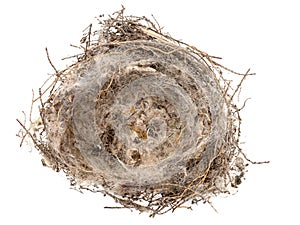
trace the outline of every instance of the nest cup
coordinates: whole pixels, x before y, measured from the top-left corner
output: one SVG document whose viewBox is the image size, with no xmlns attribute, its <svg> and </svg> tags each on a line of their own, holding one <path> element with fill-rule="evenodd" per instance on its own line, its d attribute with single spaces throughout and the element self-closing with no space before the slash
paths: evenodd
<svg viewBox="0 0 300 225">
<path fill-rule="evenodd" d="M 40 108 L 41 124 L 35 126 L 37 133 L 27 129 L 25 133 L 30 135 L 36 147 L 41 153 L 45 164 L 58 171 L 63 170 L 71 181 L 71 185 L 79 189 L 84 189 L 109 195 L 126 208 L 134 208 L 140 211 L 148 211 L 152 216 L 174 210 L 191 199 L 194 204 L 200 200 L 208 202 L 211 196 L 228 192 L 228 186 L 236 186 L 234 178 L 244 176 L 244 165 L 239 156 L 238 138 L 240 121 L 238 111 L 232 102 L 233 95 L 227 92 L 231 88 L 219 72 L 221 68 L 217 66 L 209 55 L 162 33 L 153 22 L 144 17 L 123 16 L 124 8 L 106 20 L 101 20 L 101 29 L 93 33 L 90 25 L 81 42 L 84 47 L 84 52 L 76 56 L 77 60 L 74 64 L 62 71 L 57 71 L 50 86 L 38 96 L 41 101 Z M 239 166 L 231 162 L 238 158 Z"/>
</svg>

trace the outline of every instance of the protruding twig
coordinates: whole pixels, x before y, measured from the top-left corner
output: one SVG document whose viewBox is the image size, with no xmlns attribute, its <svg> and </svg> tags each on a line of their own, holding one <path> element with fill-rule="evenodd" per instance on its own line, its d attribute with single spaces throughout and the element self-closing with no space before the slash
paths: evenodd
<svg viewBox="0 0 300 225">
<path fill-rule="evenodd" d="M 251 99 L 252 98 L 249 98 L 245 99 L 245 100 L 242 107 L 237 109 L 235 112 L 238 112 L 242 110 L 246 105 L 247 101 Z"/>
<path fill-rule="evenodd" d="M 244 152 L 240 149 L 239 150 L 239 151 L 243 156 L 246 160 L 252 164 L 267 164 L 271 162 L 269 161 L 253 161 L 248 158 Z"/>
<path fill-rule="evenodd" d="M 246 73 L 245 73 L 243 77 L 237 86 L 237 87 L 234 92 L 231 96 L 229 102 L 231 102 L 233 98 L 239 89 L 240 89 L 243 82 L 246 78 L 250 71 L 250 69 L 248 69 Z"/>
<path fill-rule="evenodd" d="M 17 118 L 16 120 L 20 125 L 26 133 L 27 134 L 28 134 L 36 146 L 37 146 L 37 144 L 36 140 L 33 136 L 25 126 L 24 124 L 23 126 L 23 122 L 22 124 Z"/>
<path fill-rule="evenodd" d="M 47 58 L 50 64 L 54 70 L 57 75 L 59 71 L 58 71 L 52 62 L 50 58 L 49 53 L 47 47 L 45 48 L 46 52 Z"/>
</svg>

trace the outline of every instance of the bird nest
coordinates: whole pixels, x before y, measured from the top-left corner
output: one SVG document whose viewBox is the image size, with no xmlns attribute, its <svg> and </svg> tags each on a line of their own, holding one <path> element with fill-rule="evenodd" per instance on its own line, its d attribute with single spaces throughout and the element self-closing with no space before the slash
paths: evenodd
<svg viewBox="0 0 300 225">
<path fill-rule="evenodd" d="M 249 73 L 242 74 L 240 83 L 234 88 L 222 75 L 223 70 L 235 73 L 215 62 L 215 58 L 206 53 L 162 33 L 159 25 L 144 17 L 125 16 L 123 8 L 107 19 L 100 19 L 101 28 L 93 32 L 91 24 L 81 40 L 82 53 L 76 55 L 76 62 L 62 71 L 57 70 L 47 56 L 56 73 L 39 89 L 39 96 L 33 100 L 33 106 L 38 105 L 40 118 L 35 122 L 31 122 L 29 128 L 24 123 L 20 123 L 23 128 L 22 142 L 26 136 L 30 138 L 43 157 L 43 163 L 57 171 L 63 171 L 71 181 L 71 185 L 79 190 L 85 189 L 95 192 L 100 192 L 110 196 L 125 208 L 134 208 L 142 212 L 147 211 L 152 216 L 174 210 L 188 201 L 195 203 L 202 201 L 210 203 L 210 197 L 223 193 L 228 193 L 229 189 L 240 184 L 245 171 L 244 156 L 239 146 L 240 124 L 239 110 L 232 101 L 240 88 L 242 82 Z"/>
</svg>

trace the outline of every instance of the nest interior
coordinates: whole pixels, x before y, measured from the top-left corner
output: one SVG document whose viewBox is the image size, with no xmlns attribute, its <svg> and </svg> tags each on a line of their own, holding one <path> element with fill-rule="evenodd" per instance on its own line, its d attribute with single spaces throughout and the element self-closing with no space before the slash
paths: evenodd
<svg viewBox="0 0 300 225">
<path fill-rule="evenodd" d="M 225 69 L 206 53 L 162 33 L 158 25 L 144 17 L 125 16 L 123 8 L 107 19 L 101 19 L 101 29 L 92 32 L 90 25 L 81 41 L 84 52 L 76 56 L 76 62 L 64 70 L 56 71 L 50 84 L 41 88 L 38 96 L 40 117 L 39 122 L 29 124 L 35 129 L 28 129 L 23 125 L 23 138 L 28 135 L 42 156 L 44 164 L 58 171 L 62 170 L 70 180 L 72 185 L 80 190 L 84 189 L 109 195 L 126 208 L 134 208 L 142 212 L 147 211 L 152 216 L 174 210 L 190 200 L 193 204 L 199 201 L 210 202 L 211 197 L 221 193 L 229 193 L 229 187 L 235 187 L 240 184 L 245 172 L 244 155 L 239 147 L 240 121 L 239 110 L 232 101 L 247 73 L 243 75 L 240 84 L 234 89 L 223 76 L 221 71 Z"/>
</svg>

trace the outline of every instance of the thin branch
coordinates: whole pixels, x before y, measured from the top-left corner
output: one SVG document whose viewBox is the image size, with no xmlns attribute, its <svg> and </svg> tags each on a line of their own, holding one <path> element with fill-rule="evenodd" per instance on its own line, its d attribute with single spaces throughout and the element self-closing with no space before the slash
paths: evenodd
<svg viewBox="0 0 300 225">
<path fill-rule="evenodd" d="M 267 164 L 271 162 L 269 161 L 260 161 L 256 162 L 258 161 L 253 161 L 248 158 L 244 152 L 240 149 L 239 150 L 239 151 L 243 156 L 246 160 L 252 164 Z"/>
<path fill-rule="evenodd" d="M 34 91 L 32 88 L 32 101 L 29 114 L 29 121 L 32 125 L 33 122 L 32 121 L 32 113 L 33 109 L 34 95 Z"/>
<path fill-rule="evenodd" d="M 158 27 L 159 34 L 160 32 L 161 34 L 162 29 L 160 25 L 152 13 L 151 15 Z M 154 28 L 156 29 L 155 25 Z M 152 24 L 152 26 L 153 26 L 153 25 Z"/>
<path fill-rule="evenodd" d="M 47 47 L 45 48 L 46 52 L 47 58 L 50 64 L 54 70 L 57 75 L 59 71 L 58 71 L 52 62 L 50 58 L 49 53 Z"/>
<path fill-rule="evenodd" d="M 233 98 L 239 89 L 240 89 L 243 82 L 246 78 L 250 71 L 250 69 L 248 69 L 246 73 L 245 73 L 243 77 L 237 86 L 237 87 L 234 92 L 230 98 L 229 102 L 231 102 Z"/>
<path fill-rule="evenodd" d="M 26 125 L 23 125 L 17 118 L 16 120 L 25 131 L 27 135 L 28 134 L 33 141 L 36 147 L 37 145 L 38 147 L 38 144 L 33 136 L 28 130 L 25 126 Z"/>
<path fill-rule="evenodd" d="M 242 107 L 237 109 L 235 112 L 235 113 L 241 111 L 246 105 L 247 101 L 251 99 L 252 98 L 247 98 L 244 102 Z"/>
<path fill-rule="evenodd" d="M 21 137 L 20 147 L 22 147 L 24 141 L 27 135 L 27 131 L 25 134 L 21 133 L 21 129 L 19 133 L 21 135 L 16 134 L 20 137 Z M 26 120 L 26 115 L 24 111 L 22 111 L 22 112 L 24 116 L 24 123 L 25 125 L 27 118 Z M 17 120 L 20 124 L 21 122 Z M 22 126 L 23 128 L 26 126 Z"/>
<path fill-rule="evenodd" d="M 240 73 L 238 73 L 230 69 L 229 68 L 222 65 L 218 63 L 213 60 L 210 60 L 210 62 L 214 65 L 222 68 L 232 73 L 232 74 L 241 75 L 239 76 L 243 76 L 246 74 Z M 246 75 L 251 76 L 253 76 L 257 74 L 255 73 L 249 73 Z M 248 73 L 250 70 L 249 68 L 249 70 Z"/>
</svg>

